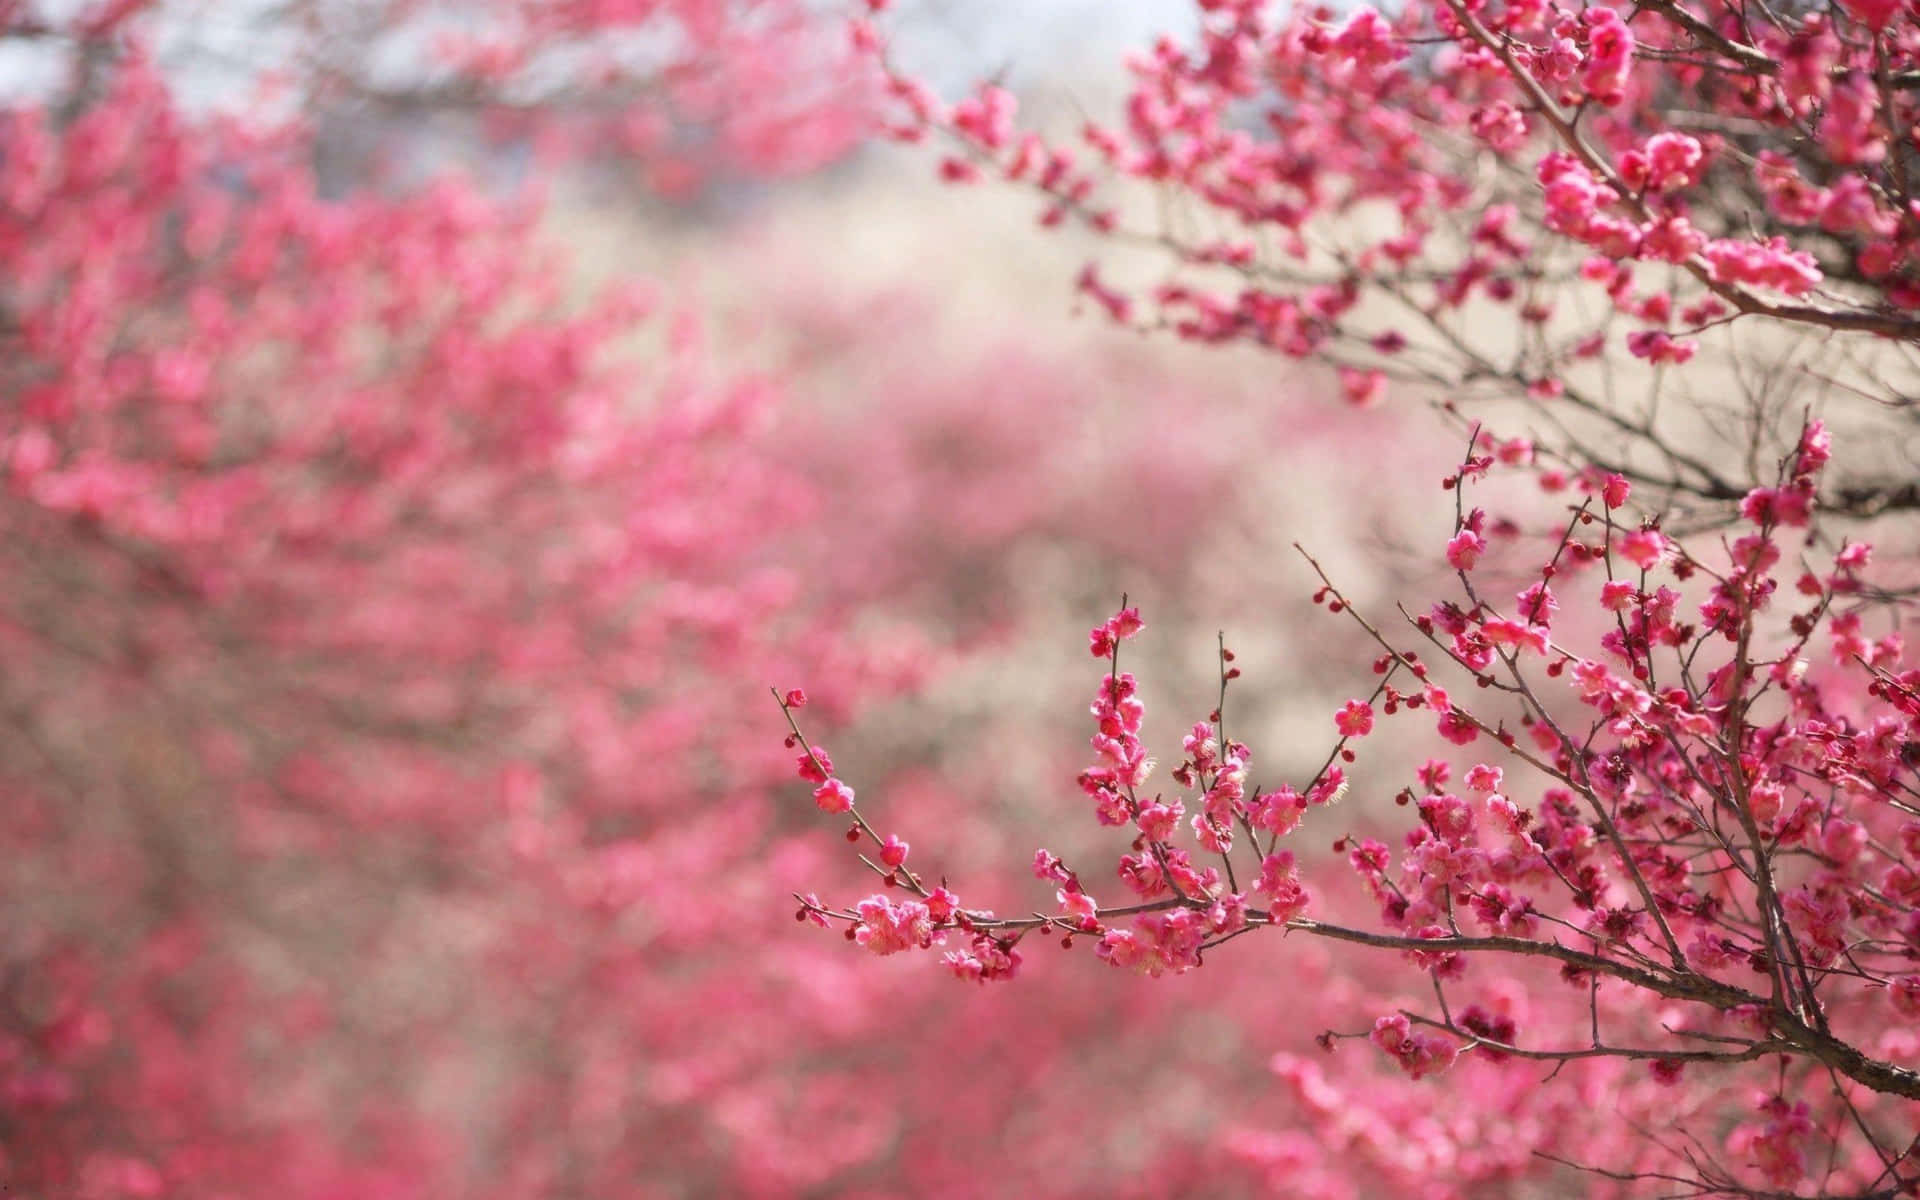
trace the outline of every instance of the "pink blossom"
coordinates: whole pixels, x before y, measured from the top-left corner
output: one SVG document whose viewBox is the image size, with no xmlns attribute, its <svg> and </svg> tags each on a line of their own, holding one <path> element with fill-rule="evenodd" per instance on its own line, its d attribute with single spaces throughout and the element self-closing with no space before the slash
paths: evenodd
<svg viewBox="0 0 1920 1200">
<path fill-rule="evenodd" d="M 846 813 L 854 807 L 855 793 L 853 789 L 837 778 L 829 778 L 813 791 L 813 798 L 821 810 L 830 813 Z"/>
<path fill-rule="evenodd" d="M 1090 648 L 1094 657 L 1108 657 L 1119 642 L 1128 639 L 1138 633 L 1144 626 L 1137 608 L 1127 608 L 1121 610 L 1101 626 L 1095 628 L 1089 635 Z"/>
<path fill-rule="evenodd" d="M 1308 799 L 1292 789 L 1284 786 L 1257 796 L 1249 803 L 1249 819 L 1256 829 L 1276 835 L 1284 835 L 1296 828 L 1309 805 Z"/>
<path fill-rule="evenodd" d="M 818 746 L 811 746 L 808 751 L 797 756 L 796 763 L 800 777 L 807 781 L 822 784 L 826 783 L 833 769 L 832 761 L 823 748 Z"/>
<path fill-rule="evenodd" d="M 1372 731 L 1374 720 L 1374 714 L 1370 704 L 1360 700 L 1349 700 L 1335 715 L 1336 728 L 1342 737 L 1355 737 L 1364 736 Z"/>
<path fill-rule="evenodd" d="M 1741 502 L 1741 515 L 1754 525 L 1769 524 L 1787 526 L 1804 526 L 1810 521 L 1812 496 L 1809 488 L 1797 487 L 1776 488 L 1767 487 L 1753 489 Z"/>
<path fill-rule="evenodd" d="M 1509 102 L 1502 100 L 1474 111 L 1470 119 L 1470 125 L 1475 135 L 1496 151 L 1514 151 L 1525 143 L 1528 131 L 1524 114 Z"/>
<path fill-rule="evenodd" d="M 985 934 L 977 934 L 972 939 L 967 950 L 949 952 L 943 956 L 944 963 L 955 976 L 963 981 L 983 983 L 1015 978 L 1021 963 L 1021 954 L 1010 945 Z"/>
<path fill-rule="evenodd" d="M 1502 441 L 1496 446 L 1496 455 L 1501 463 L 1508 466 L 1530 466 L 1534 460 L 1534 443 L 1528 438 L 1514 438 Z"/>
<path fill-rule="evenodd" d="M 1650 224 L 1642 231 L 1638 245 L 1638 253 L 1644 257 L 1672 263 L 1684 263 L 1700 253 L 1709 239 L 1685 217 L 1673 216 Z"/>
<path fill-rule="evenodd" d="M 1065 914 L 1083 923 L 1094 921 L 1097 917 L 1098 908 L 1091 896 L 1081 891 L 1071 891 L 1063 889 L 1056 892 L 1056 900 Z"/>
<path fill-rule="evenodd" d="M 1681 364 L 1690 360 L 1698 349 L 1697 340 L 1690 338 L 1674 338 L 1663 331 L 1643 330 L 1629 334 L 1626 341 L 1630 353 L 1639 358 L 1643 358 L 1656 365 Z"/>
<path fill-rule="evenodd" d="M 1142 806 L 1137 822 L 1143 836 L 1152 841 L 1166 841 L 1172 838 L 1184 813 L 1184 808 L 1177 800 L 1170 804 L 1157 802 Z"/>
<path fill-rule="evenodd" d="M 1204 917 L 1190 909 L 1182 908 L 1163 912 L 1149 913 L 1136 918 L 1132 929 L 1111 929 L 1103 935 L 1098 947 L 1099 957 L 1117 967 L 1128 968 L 1153 977 L 1169 973 L 1183 973 L 1198 965 L 1200 947 L 1208 932 Z"/>
<path fill-rule="evenodd" d="M 1368 407 L 1379 401 L 1385 394 L 1387 377 L 1380 371 L 1359 371 L 1342 368 L 1340 378 L 1343 397 L 1348 404 L 1357 407 Z"/>
<path fill-rule="evenodd" d="M 1620 536 L 1615 543 L 1621 555 L 1642 570 L 1651 570 L 1661 562 L 1667 551 L 1667 539 L 1656 530 L 1644 529 L 1629 532 Z"/>
<path fill-rule="evenodd" d="M 1875 125 L 1880 98 L 1872 79 L 1864 71 L 1854 71 L 1830 90 L 1818 131 L 1823 147 L 1834 163 L 1846 165 L 1877 164 L 1887 156 L 1886 142 L 1876 134 Z"/>
<path fill-rule="evenodd" d="M 883 895 L 874 895 L 856 905 L 860 923 L 855 927 L 855 941 L 877 955 L 884 956 L 908 949 L 925 949 L 932 944 L 934 935 L 929 910 L 924 903 L 910 899 L 896 904 Z"/>
<path fill-rule="evenodd" d="M 1290 852 L 1280 851 L 1263 858 L 1260 876 L 1254 886 L 1254 893 L 1264 899 L 1271 919 L 1277 923 L 1295 919 L 1309 907 L 1310 897 L 1298 877 L 1294 857 Z"/>
<path fill-rule="evenodd" d="M 1384 66 L 1399 60 L 1405 52 L 1399 39 L 1394 34 L 1389 23 L 1382 15 L 1370 8 L 1360 8 L 1333 39 L 1332 46 L 1340 54 L 1368 66 Z"/>
<path fill-rule="evenodd" d="M 1582 13 L 1587 27 L 1588 54 L 1583 81 L 1588 95 L 1601 105 L 1612 106 L 1622 103 L 1625 98 L 1625 87 L 1632 66 L 1635 38 L 1619 14 L 1609 8 L 1591 8 Z"/>
<path fill-rule="evenodd" d="M 1795 467 L 1795 475 L 1812 475 L 1820 472 L 1831 459 L 1832 445 L 1832 436 L 1824 422 L 1816 419 L 1809 422 L 1802 434 L 1799 444 Z"/>
<path fill-rule="evenodd" d="M 1804 295 L 1819 285 L 1824 277 L 1812 255 L 1805 251 L 1792 249 L 1783 239 L 1777 237 L 1761 243 L 1730 239 L 1717 239 L 1707 242 L 1701 252 L 1708 263 L 1714 280 L 1721 283 L 1742 283 L 1775 289 L 1794 296 Z"/>
<path fill-rule="evenodd" d="M 1449 1039 L 1441 1035 L 1413 1031 L 1407 1017 L 1396 1014 L 1379 1018 L 1375 1023 L 1369 1040 L 1395 1060 L 1411 1078 L 1416 1079 L 1441 1072 L 1452 1066 L 1458 1053 L 1457 1046 Z"/>
<path fill-rule="evenodd" d="M 1547 166 L 1551 159 L 1542 163 L 1542 178 L 1549 228 L 1576 237 L 1583 237 L 1597 212 L 1617 199 L 1614 192 L 1596 179 L 1584 167 L 1571 163 L 1560 164 L 1549 176 Z"/>
<path fill-rule="evenodd" d="M 937 922 L 948 921 L 959 909 L 959 897 L 946 887 L 942 885 L 929 893 L 925 900 L 931 919 Z"/>
<path fill-rule="evenodd" d="M 1488 645 L 1528 650 L 1545 655 L 1549 647 L 1544 625 L 1534 623 L 1525 623 L 1504 619 L 1496 619 L 1485 622 L 1479 631 Z"/>
<path fill-rule="evenodd" d="M 1458 570 L 1469 571 L 1476 565 L 1480 556 L 1486 550 L 1486 542 L 1481 535 L 1469 529 L 1462 529 L 1449 542 L 1446 549 L 1447 561 Z"/>
<path fill-rule="evenodd" d="M 1866 568 L 1870 562 L 1874 546 L 1865 542 L 1851 542 L 1844 545 L 1834 558 L 1835 571 L 1850 572 L 1857 572 Z"/>
<path fill-rule="evenodd" d="M 1457 710 L 1449 710 L 1440 715 L 1437 726 L 1440 736 L 1453 744 L 1465 746 L 1473 742 L 1479 737 L 1479 729 L 1473 720 L 1465 714 Z"/>
<path fill-rule="evenodd" d="M 1328 767 L 1303 797 L 1309 805 L 1316 806 L 1337 804 L 1345 795 L 1349 782 L 1343 769 L 1337 765 Z"/>
<path fill-rule="evenodd" d="M 1530 625 L 1548 626 L 1559 609 L 1558 599 L 1549 585 L 1542 581 L 1533 583 L 1516 595 L 1515 601 L 1519 615 Z"/>
<path fill-rule="evenodd" d="M 1703 159 L 1703 152 L 1699 141 L 1690 135 L 1669 131 L 1655 135 L 1647 141 L 1645 148 L 1646 174 L 1645 185 L 1655 191 L 1685 186 L 1692 183 Z"/>
</svg>

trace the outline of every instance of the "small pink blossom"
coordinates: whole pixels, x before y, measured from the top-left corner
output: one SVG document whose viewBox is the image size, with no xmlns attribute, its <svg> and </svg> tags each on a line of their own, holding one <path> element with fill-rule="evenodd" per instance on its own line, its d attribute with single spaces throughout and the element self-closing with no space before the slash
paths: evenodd
<svg viewBox="0 0 1920 1200">
<path fill-rule="evenodd" d="M 1401 40 L 1393 31 L 1390 22 L 1378 12 L 1370 8 L 1361 8 L 1333 38 L 1332 48 L 1339 54 L 1367 66 L 1386 66 L 1404 56 L 1405 50 Z"/>
<path fill-rule="evenodd" d="M 1675 338 L 1663 331 L 1653 330 L 1643 330 L 1628 334 L 1626 342 L 1629 351 L 1634 357 L 1646 359 L 1654 365 L 1683 364 L 1691 359 L 1697 351 L 1698 342 L 1691 338 Z"/>
<path fill-rule="evenodd" d="M 853 789 L 837 778 L 829 778 L 813 791 L 813 798 L 822 811 L 830 813 L 846 813 L 854 807 L 855 793 Z"/>
<path fill-rule="evenodd" d="M 1667 540 L 1659 531 L 1642 529 L 1626 533 L 1617 539 L 1616 546 L 1622 556 L 1643 570 L 1650 570 L 1657 566 L 1665 556 L 1668 546 Z"/>
<path fill-rule="evenodd" d="M 1805 295 L 1819 285 L 1824 277 L 1812 255 L 1806 251 L 1794 250 L 1782 239 L 1775 236 L 1762 244 L 1734 239 L 1721 239 L 1708 242 L 1701 251 L 1711 269 L 1712 278 L 1718 283 L 1741 283 L 1770 288 L 1795 296 Z"/>
<path fill-rule="evenodd" d="M 1639 245 L 1639 252 L 1642 257 L 1673 263 L 1684 263 L 1700 252 L 1707 242 L 1707 237 L 1682 216 L 1673 216 L 1651 224 L 1643 230 Z"/>
<path fill-rule="evenodd" d="M 933 933 L 930 912 L 925 904 L 916 900 L 908 900 L 895 904 L 883 895 L 874 895 L 856 905 L 860 923 L 855 927 L 855 941 L 880 956 L 886 956 L 903 950 L 928 948 L 932 943 Z"/>
<path fill-rule="evenodd" d="M 1441 714 L 1437 724 L 1437 730 L 1441 736 L 1451 743 L 1464 746 L 1473 743 L 1478 737 L 1480 731 L 1471 718 L 1457 710 L 1450 710 Z"/>
<path fill-rule="evenodd" d="M 1464 784 L 1471 790 L 1483 792 L 1497 792 L 1503 783 L 1503 770 L 1499 767 L 1482 763 L 1476 764 L 1467 771 Z"/>
<path fill-rule="evenodd" d="M 955 976 L 963 981 L 983 983 L 1011 979 L 1017 974 L 1021 961 L 1021 955 L 1011 944 L 1002 942 L 986 934 L 975 934 L 967 950 L 949 952 L 943 956 L 944 963 Z"/>
<path fill-rule="evenodd" d="M 1481 627 L 1480 632 L 1487 645 L 1529 650 L 1543 655 L 1548 651 L 1549 646 L 1544 626 L 1539 624 L 1528 624 L 1506 619 L 1487 620 Z"/>
<path fill-rule="evenodd" d="M 1098 908 L 1092 897 L 1082 891 L 1062 889 L 1056 892 L 1056 900 L 1065 914 L 1082 922 L 1096 921 Z"/>
<path fill-rule="evenodd" d="M 1410 1077 L 1416 1080 L 1446 1070 L 1456 1060 L 1458 1049 L 1452 1040 L 1440 1035 L 1413 1031 L 1407 1016 L 1396 1014 L 1379 1018 L 1375 1024 L 1369 1040 L 1395 1060 Z"/>
<path fill-rule="evenodd" d="M 1474 111 L 1470 118 L 1470 126 L 1475 135 L 1495 151 L 1516 151 L 1525 143 L 1528 133 L 1525 115 L 1509 101 L 1500 100 Z"/>
<path fill-rule="evenodd" d="M 1357 699 L 1348 701 L 1335 715 L 1336 728 L 1343 737 L 1356 737 L 1363 736 L 1371 732 L 1374 722 L 1374 711 L 1368 703 Z"/>
<path fill-rule="evenodd" d="M 1690 135 L 1669 131 L 1654 135 L 1645 146 L 1646 186 L 1654 190 L 1662 190 L 1691 184 L 1704 158 L 1700 142 Z"/>
<path fill-rule="evenodd" d="M 1834 558 L 1834 566 L 1837 571 L 1855 572 L 1865 569 L 1871 560 L 1873 549 L 1872 544 L 1863 542 L 1852 542 L 1843 546 Z"/>
<path fill-rule="evenodd" d="M 1308 908 L 1311 899 L 1297 876 L 1294 856 L 1288 851 L 1280 851 L 1263 858 L 1261 873 L 1252 890 L 1265 901 L 1270 918 L 1277 923 L 1293 920 Z"/>
<path fill-rule="evenodd" d="M 833 770 L 832 760 L 821 746 L 811 746 L 809 751 L 796 757 L 796 762 L 800 778 L 812 783 L 825 783 Z"/>
<path fill-rule="evenodd" d="M 1101 626 L 1094 628 L 1089 635 L 1090 651 L 1094 657 L 1107 658 L 1114 650 L 1119 642 L 1137 634 L 1145 626 L 1137 608 L 1126 608 L 1121 610 Z"/>
<path fill-rule="evenodd" d="M 1529 466 L 1534 460 L 1534 443 L 1529 439 L 1520 437 L 1502 441 L 1496 445 L 1495 455 L 1503 465 L 1514 466 Z"/>
<path fill-rule="evenodd" d="M 1809 422 L 1802 434 L 1799 444 L 1795 467 L 1795 475 L 1810 475 L 1818 473 L 1831 460 L 1832 436 L 1824 422 L 1816 419 Z"/>
<path fill-rule="evenodd" d="M 1588 28 L 1587 39 L 1588 51 L 1583 82 L 1589 96 L 1601 106 L 1614 106 L 1622 103 L 1634 58 L 1635 38 L 1620 14 L 1609 8 L 1598 7 L 1585 10 L 1581 17 Z"/>
<path fill-rule="evenodd" d="M 1343 367 L 1339 374 L 1343 398 L 1348 405 L 1359 408 L 1371 407 L 1386 394 L 1386 376 L 1381 371 L 1373 370 L 1362 371 Z"/>
<path fill-rule="evenodd" d="M 1559 607 L 1558 600 L 1549 585 L 1544 582 L 1535 582 L 1516 595 L 1515 600 L 1520 617 L 1531 625 L 1549 626 Z"/>
<path fill-rule="evenodd" d="M 1458 570 L 1469 571 L 1476 565 L 1480 556 L 1486 548 L 1486 542 L 1481 535 L 1469 529 L 1462 529 L 1449 542 L 1446 549 L 1447 561 Z"/>
<path fill-rule="evenodd" d="M 946 887 L 942 886 L 934 889 L 925 900 L 931 918 L 936 922 L 948 921 L 959 908 L 959 897 Z"/>
</svg>

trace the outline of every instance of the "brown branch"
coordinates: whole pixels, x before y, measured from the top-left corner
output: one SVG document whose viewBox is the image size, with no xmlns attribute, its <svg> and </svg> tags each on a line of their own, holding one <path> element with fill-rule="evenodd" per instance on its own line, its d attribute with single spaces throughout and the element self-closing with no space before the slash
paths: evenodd
<svg viewBox="0 0 1920 1200">
<path fill-rule="evenodd" d="M 1771 1053 L 1795 1054 L 1815 1059 L 1874 1091 L 1920 1101 L 1920 1072 L 1871 1058 L 1842 1039 L 1814 1028 L 1794 1014 L 1769 1005 L 1766 997 L 1693 971 L 1679 972 L 1657 971 L 1552 942 L 1539 942 L 1505 936 L 1424 938 L 1370 932 L 1302 918 L 1285 923 L 1288 930 L 1379 949 L 1427 953 L 1502 953 L 1550 959 L 1571 967 L 1625 982 L 1666 998 L 1698 1003 L 1723 1011 L 1750 1006 L 1766 1012 L 1772 1028 Z"/>
</svg>

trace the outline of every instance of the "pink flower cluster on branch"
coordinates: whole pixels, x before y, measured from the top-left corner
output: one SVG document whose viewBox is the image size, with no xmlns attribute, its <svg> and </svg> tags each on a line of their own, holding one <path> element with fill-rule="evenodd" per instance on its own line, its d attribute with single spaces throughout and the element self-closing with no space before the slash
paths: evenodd
<svg viewBox="0 0 1920 1200">
<path fill-rule="evenodd" d="M 1382 1013 L 1368 1030 L 1329 1031 L 1322 1044 L 1364 1036 L 1412 1079 L 1445 1073 L 1462 1057 L 1527 1071 L 1531 1064 L 1613 1059 L 1642 1064 L 1662 1087 L 1704 1074 L 1700 1125 L 1688 1133 L 1707 1154 L 1676 1154 L 1660 1168 L 1708 1189 L 1755 1195 L 1805 1184 L 1817 1156 L 1831 1162 L 1822 1195 L 1895 1195 L 1920 1187 L 1920 1044 L 1908 1020 L 1920 982 L 1920 784 L 1911 747 L 1920 743 L 1920 671 L 1903 669 L 1897 633 L 1869 642 L 1862 623 L 1878 611 L 1860 574 L 1869 554 L 1853 545 L 1783 587 L 1780 572 L 1831 456 L 1831 435 L 1811 421 L 1769 485 L 1750 496 L 1738 535 L 1705 556 L 1630 515 L 1628 481 L 1598 476 L 1510 605 L 1491 592 L 1489 566 L 1449 550 L 1460 592 L 1390 632 L 1358 612 L 1323 573 L 1316 601 L 1351 618 L 1378 647 L 1373 693 L 1334 712 L 1335 744 L 1309 779 L 1255 783 L 1250 749 L 1227 733 L 1225 693 L 1240 670 L 1219 646 L 1220 704 L 1190 730 L 1164 784 L 1142 736 L 1146 704 L 1120 653 L 1144 623 L 1126 606 L 1089 636 L 1108 668 L 1093 701 L 1093 760 L 1077 780 L 1097 823 L 1130 839 L 1096 889 L 1097 875 L 1040 850 L 1033 871 L 1056 890 L 1057 911 L 1007 918 L 952 902 L 893 904 L 884 894 L 846 910 L 806 897 L 800 914 L 881 951 L 938 946 L 951 935 L 1006 952 L 1035 932 L 1093 942 L 1102 961 L 1153 976 L 1193 971 L 1228 940 L 1273 931 L 1395 953 L 1429 980 L 1431 999 Z M 1395 797 L 1412 818 L 1397 844 L 1342 831 L 1334 842 L 1378 910 L 1372 923 L 1325 917 L 1287 841 L 1328 825 L 1375 721 L 1425 721 L 1440 750 Z M 1496 971 L 1532 970 L 1532 986 L 1571 994 L 1561 1018 L 1531 1028 L 1485 1003 Z M 1497 440 L 1476 431 L 1468 458 L 1445 482 L 1456 500 L 1455 543 L 1487 521 L 1463 493 L 1498 465 Z M 1751 1088 L 1762 1088 L 1768 1122 L 1733 1123 Z M 927 895 L 915 876 L 869 862 L 889 886 Z M 1809 667 L 1822 642 L 1832 647 L 1832 669 Z M 1454 791 L 1455 754 L 1477 753 Z M 861 816 L 848 837 L 883 842 Z M 955 967 L 970 980 L 1002 976 Z"/>
<path fill-rule="evenodd" d="M 1206 0 L 1195 5 L 1199 36 L 1189 45 L 1166 36 L 1127 63 L 1134 84 L 1118 117 L 1087 122 L 1074 140 L 1019 129 L 1009 95 L 990 85 L 951 107 L 896 67 L 876 26 L 863 23 L 857 43 L 878 59 L 901 115 L 892 131 L 911 141 L 939 135 L 948 152 L 941 173 L 959 183 L 995 178 L 1042 195 L 1044 226 L 1078 222 L 1122 244 L 1157 246 L 1178 268 L 1151 285 L 1118 284 L 1095 262 L 1080 272 L 1078 290 L 1115 321 L 1205 343 L 1243 342 L 1337 367 L 1347 400 L 1371 404 L 1392 384 L 1439 391 L 1453 401 L 1506 399 L 1544 406 L 1564 453 L 1599 458 L 1673 498 L 1708 504 L 1721 518 L 1755 482 L 1690 449 L 1655 404 L 1622 399 L 1613 381 L 1624 355 L 1654 368 L 1724 369 L 1720 347 L 1778 353 L 1803 336 L 1865 355 L 1920 340 L 1920 17 L 1910 5 L 1823 3 L 1777 10 L 1719 0 L 1615 0 L 1599 5 L 1536 0 L 1427 0 L 1385 9 Z M 1920 503 L 1901 479 L 1866 470 L 1829 494 L 1834 510 L 1873 513 Z M 1915 385 L 1902 368 L 1835 389 L 1865 401 L 1896 402 Z M 1583 418 L 1594 417 L 1629 450 L 1603 454 Z M 1150 211 L 1129 200 L 1138 183 L 1160 198 Z M 1839 378 L 1809 366 L 1807 387 Z"/>
</svg>

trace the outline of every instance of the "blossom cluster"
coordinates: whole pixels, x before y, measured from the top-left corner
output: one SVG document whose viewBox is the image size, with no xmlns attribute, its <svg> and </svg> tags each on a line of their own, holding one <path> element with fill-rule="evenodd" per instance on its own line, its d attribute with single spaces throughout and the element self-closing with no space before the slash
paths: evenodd
<svg viewBox="0 0 1920 1200">
<path fill-rule="evenodd" d="M 1131 244 L 1159 246 L 1174 267 L 1149 286 L 1115 282 L 1097 261 L 1079 272 L 1078 290 L 1116 322 L 1205 343 L 1241 342 L 1335 367 L 1349 404 L 1436 387 L 1458 402 L 1520 399 L 1587 414 L 1619 407 L 1593 376 L 1632 358 L 1650 368 L 1687 368 L 1711 350 L 1778 355 L 1801 333 L 1865 356 L 1920 336 L 1920 195 L 1912 187 L 1912 130 L 1920 120 L 1920 18 L 1909 5 L 1830 3 L 1771 13 L 1728 2 L 1580 4 L 1441 0 L 1377 9 L 1209 0 L 1196 6 L 1199 36 L 1188 45 L 1168 35 L 1127 63 L 1134 83 L 1118 118 L 1089 120 L 1074 139 L 1021 130 L 1012 96 L 992 83 L 950 105 L 892 62 L 882 25 L 863 20 L 856 43 L 878 61 L 900 118 L 887 127 L 904 140 L 940 140 L 944 178 L 964 183 L 996 179 L 1041 195 L 1044 226 L 1074 222 Z M 1649 416 L 1615 428 L 1649 457 L 1610 455 L 1636 478 L 1679 498 L 1725 506 L 1747 487 L 1677 443 L 1683 432 Z M 1861 402 L 1897 401 L 1912 385 L 1896 371 L 1854 384 Z M 1855 511 L 1878 511 L 1903 481 L 1878 477 L 1850 490 Z M 1180 200 L 1180 220 L 1132 201 L 1128 181 Z M 1782 337 L 1744 344 L 1734 334 L 1766 327 Z M 1485 319 L 1479 305 L 1500 306 L 1517 325 Z"/>
<path fill-rule="evenodd" d="M 929 945 L 949 928 L 1005 946 L 1033 931 L 1092 938 L 1103 962 L 1153 976 L 1193 971 L 1224 943 L 1269 929 L 1394 952 L 1430 980 L 1435 1002 L 1382 1013 L 1368 1030 L 1328 1031 L 1323 1044 L 1364 1036 L 1412 1080 L 1445 1074 L 1463 1057 L 1511 1066 L 1613 1057 L 1643 1064 L 1656 1086 L 1675 1086 L 1694 1068 L 1774 1060 L 1768 1124 L 1721 1125 L 1717 1170 L 1755 1186 L 1790 1187 L 1803 1178 L 1814 1144 L 1843 1159 L 1849 1186 L 1867 1188 L 1920 1107 L 1920 1044 L 1899 1021 L 1920 988 L 1920 898 L 1913 859 L 1920 840 L 1908 746 L 1920 741 L 1920 671 L 1902 669 L 1899 635 L 1865 639 L 1867 547 L 1852 542 L 1786 590 L 1778 586 L 1787 538 L 1803 532 L 1833 445 L 1825 425 L 1810 420 L 1780 462 L 1777 477 L 1741 504 L 1743 525 L 1712 559 L 1631 514 L 1632 485 L 1596 472 L 1539 566 L 1505 605 L 1491 594 L 1493 567 L 1459 547 L 1494 525 L 1463 493 L 1500 464 L 1499 440 L 1475 430 L 1472 450 L 1447 483 L 1458 508 L 1447 553 L 1461 593 L 1409 618 L 1405 636 L 1374 626 L 1324 577 L 1316 600 L 1354 620 L 1378 648 L 1373 691 L 1332 713 L 1333 750 L 1305 783 L 1253 783 L 1251 750 L 1226 734 L 1224 707 L 1235 656 L 1220 646 L 1220 706 L 1190 729 L 1163 787 L 1142 736 L 1146 709 L 1136 677 L 1118 666 L 1123 646 L 1144 627 L 1131 607 L 1091 631 L 1089 645 L 1108 665 L 1093 702 L 1092 762 L 1077 778 L 1095 821 L 1132 838 L 1114 865 L 1122 903 L 1090 895 L 1089 875 L 1043 849 L 1033 872 L 1056 889 L 1057 913 L 1012 920 L 956 907 L 905 937 L 897 929 L 930 914 L 875 898 L 841 911 L 808 897 L 802 913 L 882 952 Z M 1396 842 L 1344 832 L 1334 842 L 1376 906 L 1372 922 L 1346 925 L 1321 912 L 1285 839 L 1336 818 L 1325 810 L 1348 789 L 1358 741 L 1422 712 L 1439 754 L 1394 798 L 1413 818 Z M 1635 994 L 1662 1007 L 1657 1025 L 1630 1010 L 1529 1028 L 1510 1004 L 1459 1003 L 1450 993 L 1482 994 L 1489 965 L 1544 963 L 1574 995 Z M 1878 1094 L 1881 1104 L 1849 1133 L 1830 1120 Z M 1832 671 L 1810 670 L 1808 657 L 1823 634 L 1832 646 Z M 1737 1112 L 1751 1081 L 1717 1093 Z M 994 977 L 948 958 L 965 978 Z"/>
</svg>

